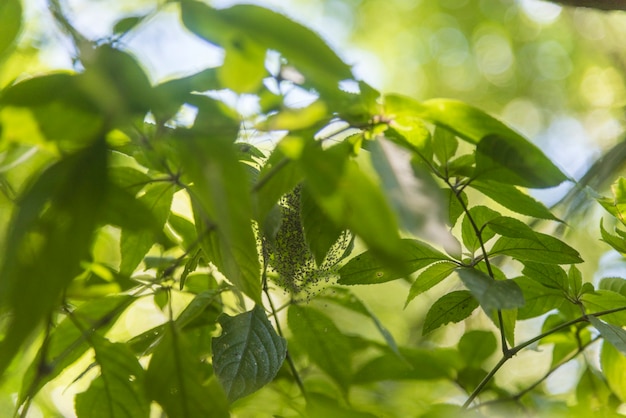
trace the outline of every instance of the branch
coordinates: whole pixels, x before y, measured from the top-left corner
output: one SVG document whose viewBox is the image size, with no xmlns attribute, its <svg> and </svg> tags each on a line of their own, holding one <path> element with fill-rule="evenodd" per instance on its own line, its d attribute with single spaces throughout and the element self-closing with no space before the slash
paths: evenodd
<svg viewBox="0 0 626 418">
<path fill-rule="evenodd" d="M 590 8 L 607 11 L 618 10 L 626 11 L 626 0 L 550 0 L 554 3 L 557 3 L 565 6 Z"/>
</svg>

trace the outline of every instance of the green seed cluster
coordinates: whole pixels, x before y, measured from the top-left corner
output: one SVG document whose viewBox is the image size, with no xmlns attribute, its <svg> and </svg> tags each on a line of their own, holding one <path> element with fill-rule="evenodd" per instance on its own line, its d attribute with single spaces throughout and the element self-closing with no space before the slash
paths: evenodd
<svg viewBox="0 0 626 418">
<path fill-rule="evenodd" d="M 322 263 L 318 265 L 306 241 L 301 221 L 300 208 L 301 208 L 300 187 L 296 187 L 294 191 L 284 196 L 279 203 L 281 211 L 281 225 L 273 241 L 263 238 L 263 252 L 269 266 L 277 275 L 277 284 L 286 290 L 297 296 L 306 294 L 308 299 L 313 296 L 335 277 L 338 268 L 337 264 L 350 244 L 351 235 L 348 231 L 344 231 L 333 245 Z"/>
</svg>

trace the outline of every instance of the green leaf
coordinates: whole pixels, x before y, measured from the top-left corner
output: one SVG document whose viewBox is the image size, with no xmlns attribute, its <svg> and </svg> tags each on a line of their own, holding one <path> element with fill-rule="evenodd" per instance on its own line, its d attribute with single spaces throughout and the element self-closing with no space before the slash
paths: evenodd
<svg viewBox="0 0 626 418">
<path fill-rule="evenodd" d="M 317 204 L 305 184 L 300 193 L 301 204 L 300 211 L 302 225 L 306 242 L 318 266 L 321 266 L 327 256 L 329 251 L 340 237 L 343 231 L 334 224 Z"/>
<path fill-rule="evenodd" d="M 470 216 L 480 233 L 480 237 L 484 243 L 490 240 L 495 234 L 491 229 L 486 229 L 485 227 L 491 220 L 500 216 L 501 215 L 497 212 L 484 206 L 477 206 L 469 209 L 469 215 L 466 214 L 462 222 L 462 237 L 465 247 L 472 253 L 480 248 L 480 241 L 477 236 L 474 226 L 470 220 Z"/>
<path fill-rule="evenodd" d="M 422 121 L 414 118 L 395 118 L 393 128 L 387 129 L 384 133 L 384 138 L 410 151 L 422 159 L 427 162 L 432 162 L 433 156 L 433 140 L 429 131 Z"/>
<path fill-rule="evenodd" d="M 163 227 L 169 215 L 175 189 L 175 185 L 168 183 L 153 183 L 145 187 L 145 193 L 137 199 L 139 202 L 150 210 L 154 219 L 154 229 L 150 230 L 135 231 L 127 229 L 123 229 L 121 234 L 120 245 L 121 260 L 120 267 L 120 273 L 126 275 L 131 275 L 146 254 L 154 244 L 159 234 L 162 233 Z"/>
<path fill-rule="evenodd" d="M 246 396 L 258 390 L 273 380 L 281 366 L 286 356 L 286 341 L 276 333 L 261 307 L 257 305 L 252 311 L 246 312 L 233 317 L 223 314 L 218 320 L 222 328 L 222 334 L 218 337 L 213 339 L 212 345 L 213 353 L 213 366 L 216 374 L 225 391 L 230 402 Z"/>
<path fill-rule="evenodd" d="M 166 323 L 166 328 L 163 336 L 152 356 L 145 377 L 146 390 L 151 399 L 159 403 L 168 416 L 185 418 L 224 417 L 229 417 L 226 396 L 218 386 L 207 387 L 203 385 L 202 366 L 200 360 L 194 357 L 192 350 L 184 334 L 179 331 L 173 321 Z"/>
<path fill-rule="evenodd" d="M 127 345 L 119 343 L 112 343 L 94 334 L 90 339 L 95 355 L 95 360 L 100 368 L 100 375 L 94 380 L 86 391 L 78 394 L 75 399 L 77 417 L 128 418 L 150 417 L 149 401 L 145 396 L 143 388 L 145 371 Z"/>
<path fill-rule="evenodd" d="M 22 8 L 20 0 L 4 0 L 0 6 L 0 56 L 2 56 L 5 52 L 15 41 L 18 35 L 22 25 Z"/>
<path fill-rule="evenodd" d="M 598 330 L 606 342 L 610 343 L 612 345 L 624 355 L 626 355 L 626 331 L 621 327 L 606 323 L 600 320 L 593 315 L 589 315 L 588 318 L 589 322 Z"/>
<path fill-rule="evenodd" d="M 474 367 L 478 368 L 497 350 L 497 341 L 493 332 L 477 330 L 472 330 L 465 333 L 461 338 L 458 344 L 458 350 L 467 367 Z"/>
<path fill-rule="evenodd" d="M 600 362 L 604 376 L 607 382 L 609 387 L 622 403 L 626 401 L 626 375 L 623 370 L 626 370 L 626 357 L 623 352 L 618 351 L 612 344 L 608 344 L 605 342 L 602 347 L 600 357 Z"/>
<path fill-rule="evenodd" d="M 504 207 L 517 213 L 541 219 L 558 220 L 543 203 L 536 200 L 516 187 L 511 185 L 489 181 L 481 181 L 475 180 L 468 185 L 477 190 Z"/>
<path fill-rule="evenodd" d="M 478 145 L 477 156 L 477 171 L 481 172 L 483 179 L 489 179 L 500 182 L 534 188 L 542 188 L 556 186 L 568 179 L 543 153 L 540 149 L 503 123 L 478 109 L 459 101 L 447 99 L 434 99 L 421 103 L 409 98 L 398 95 L 387 95 L 384 100 L 387 114 L 394 115 L 408 114 L 430 121 L 451 131 L 466 141 Z"/>
<path fill-rule="evenodd" d="M 335 381 L 343 391 L 347 391 L 351 380 L 351 353 L 350 344 L 346 336 L 342 334 L 332 320 L 327 316 L 315 309 L 294 304 L 289 307 L 288 314 L 289 327 L 295 340 L 306 352 L 312 361 Z"/>
<path fill-rule="evenodd" d="M 392 266 L 376 257 L 374 253 L 370 251 L 365 252 L 352 258 L 348 263 L 339 269 L 340 278 L 337 283 L 344 285 L 369 284 L 381 283 L 397 279 L 403 277 L 408 273 L 416 271 L 438 261 L 450 261 L 447 256 L 431 247 L 429 245 L 417 240 L 402 239 L 400 249 L 395 256 L 398 260 L 398 264 Z"/>
<path fill-rule="evenodd" d="M 349 229 L 362 238 L 370 249 L 386 260 L 398 260 L 396 254 L 401 250 L 401 246 L 396 218 L 379 186 L 359 168 L 355 161 L 348 158 L 353 146 L 347 141 L 324 150 L 315 142 L 308 143 L 303 152 L 300 162 L 306 176 L 307 185 L 318 204 L 338 227 Z"/>
<path fill-rule="evenodd" d="M 503 216 L 494 218 L 489 221 L 487 226 L 494 232 L 500 235 L 513 238 L 520 238 L 530 240 L 536 240 L 537 238 L 535 233 L 532 228 L 531 228 L 523 222 L 514 218 Z"/>
<path fill-rule="evenodd" d="M 370 151 L 372 163 L 381 181 L 381 188 L 398 217 L 403 230 L 415 236 L 423 235 L 424 228 L 428 218 L 432 219 L 432 213 L 442 206 L 442 198 L 439 187 L 429 172 L 418 166 L 411 167 L 410 156 L 394 145 L 383 136 L 378 136 L 377 140 L 369 142 L 368 149 Z"/>
<path fill-rule="evenodd" d="M 455 155 L 458 148 L 458 138 L 449 130 L 438 125 L 435 129 L 433 137 L 433 151 L 440 164 L 445 168 Z"/>
<path fill-rule="evenodd" d="M 514 238 L 503 236 L 494 244 L 490 252 L 491 256 L 501 254 L 506 255 L 524 262 L 528 261 L 540 263 L 555 264 L 571 264 L 583 262 L 578 252 L 574 249 L 558 239 L 542 233 L 534 232 L 535 237 L 533 239 L 519 238 Z"/>
<path fill-rule="evenodd" d="M 257 129 L 268 131 L 284 130 L 295 131 L 314 128 L 320 124 L 320 122 L 327 121 L 330 117 L 327 107 L 321 100 L 317 100 L 303 108 L 298 108 L 294 109 L 290 108 L 281 109 L 278 113 L 268 116 L 267 119 L 255 125 Z"/>
<path fill-rule="evenodd" d="M 358 298 L 354 294 L 350 289 L 336 286 L 332 286 L 323 293 L 317 296 L 316 300 L 329 300 L 343 307 L 365 316 L 372 320 L 378 330 L 385 340 L 389 348 L 398 355 L 400 355 L 397 345 L 392 335 L 373 312 Z"/>
<path fill-rule="evenodd" d="M 179 236 L 182 241 L 183 248 L 190 250 L 196 243 L 197 235 L 197 231 L 195 225 L 189 220 L 172 212 L 169 213 L 167 220 L 167 224 L 171 227 L 175 234 Z"/>
<path fill-rule="evenodd" d="M 354 384 L 366 384 L 388 380 L 421 380 L 450 379 L 454 374 L 454 367 L 458 360 L 457 354 L 454 350 L 442 348 L 432 349 L 416 349 L 400 348 L 401 358 L 390 351 L 367 362 L 354 375 Z"/>
<path fill-rule="evenodd" d="M 544 286 L 550 289 L 560 290 L 564 295 L 568 293 L 569 286 L 567 274 L 563 268 L 557 265 L 551 264 L 536 263 L 534 262 L 526 261 L 524 264 L 523 274 Z"/>
<path fill-rule="evenodd" d="M 607 290 L 615 292 L 620 294 L 626 297 L 626 279 L 617 277 L 611 277 L 607 278 L 602 278 L 599 283 L 598 288 Z"/>
<path fill-rule="evenodd" d="M 115 35 L 124 34 L 130 31 L 140 23 L 147 17 L 145 16 L 128 16 L 117 21 L 114 25 L 112 31 Z"/>
<path fill-rule="evenodd" d="M 194 137 L 180 138 L 180 152 L 181 160 L 186 161 L 186 173 L 194 184 L 191 190 L 196 227 L 201 240 L 202 249 L 207 257 L 231 283 L 256 302 L 260 303 L 261 293 L 260 266 L 255 235 L 252 229 L 252 208 L 247 177 L 243 165 L 238 161 L 234 146 L 230 139 L 220 137 L 204 138 Z"/>
<path fill-rule="evenodd" d="M 511 280 L 494 280 L 486 274 L 478 270 L 471 268 L 459 268 L 457 271 L 463 282 L 468 288 L 479 302 L 482 308 L 491 316 L 493 310 L 515 309 L 523 306 L 525 302 L 522 291 L 517 284 L 517 283 Z"/>
<path fill-rule="evenodd" d="M 597 290 L 592 293 L 585 293 L 582 297 L 582 301 L 588 314 L 594 314 L 598 312 L 620 308 L 626 307 L 626 296 L 609 290 Z M 626 322 L 626 311 L 620 311 L 618 312 L 602 316 L 602 320 L 618 326 L 623 326 Z"/>
<path fill-rule="evenodd" d="M 59 375 L 65 368 L 79 359 L 89 348 L 84 330 L 93 329 L 103 335 L 115 322 L 119 316 L 136 299 L 128 295 L 115 295 L 94 299 L 84 303 L 72 312 L 73 318 L 65 317 L 53 330 L 48 337 L 47 346 L 39 351 L 35 359 L 25 373 L 18 402 L 21 406 L 28 397 L 33 397 L 45 384 Z M 51 365 L 46 374 L 40 375 L 39 366 L 40 362 Z M 81 328 L 77 329 L 77 323 Z M 45 354 L 45 358 L 40 357 Z"/>
<path fill-rule="evenodd" d="M 369 413 L 359 411 L 340 405 L 336 400 L 324 395 L 316 393 L 308 393 L 307 398 L 306 409 L 307 417 L 312 418 L 326 418 L 330 417 L 351 418 L 376 418 L 376 416 Z"/>
<path fill-rule="evenodd" d="M 430 289 L 448 277 L 458 266 L 457 264 L 449 262 L 438 262 L 431 265 L 419 274 L 411 286 L 405 303 L 405 307 L 416 297 L 421 294 Z"/>
<path fill-rule="evenodd" d="M 321 90 L 336 90 L 339 81 L 352 78 L 351 70 L 314 32 L 273 11 L 255 5 L 237 5 L 229 8 L 217 10 L 195 1 L 183 1 L 181 5 L 182 18 L 184 25 L 197 35 L 211 42 L 226 48 L 236 47 L 239 42 L 253 41 L 264 48 L 278 51 L 306 77 L 308 82 Z"/>
<path fill-rule="evenodd" d="M 222 45 L 226 50 L 225 58 L 222 65 L 218 70 L 218 79 L 223 87 L 232 90 L 237 93 L 253 93 L 259 90 L 265 77 L 269 75 L 264 65 L 266 52 L 264 47 L 255 40 L 242 36 L 237 36 L 230 39 L 228 43 Z"/>
<path fill-rule="evenodd" d="M 525 304 L 518 309 L 518 318 L 521 320 L 537 317 L 554 309 L 559 309 L 565 300 L 565 293 L 556 289 L 546 287 L 534 280 L 527 277 L 518 277 L 513 279 L 522 291 Z"/>
<path fill-rule="evenodd" d="M 451 322 L 456 323 L 466 319 L 480 304 L 469 291 L 461 290 L 451 292 L 443 296 L 432 305 L 427 314 L 424 322 L 422 335 L 425 335 L 441 326 Z"/>
<path fill-rule="evenodd" d="M 613 194 L 613 198 L 600 198 L 596 199 L 605 209 L 624 225 L 626 225 L 626 178 L 620 177 L 611 187 Z"/>
<path fill-rule="evenodd" d="M 4 263 L 0 271 L 0 303 L 4 311 L 11 314 L 3 339 L 0 343 L 0 376 L 31 333 L 55 308 L 63 291 L 80 271 L 80 262 L 88 257 L 92 239 L 106 191 L 106 151 L 103 141 L 98 141 L 95 145 L 61 160 L 43 172 L 21 198 L 6 241 L 12 243 L 5 251 Z"/>
<path fill-rule="evenodd" d="M 462 191 L 458 192 L 458 196 L 452 189 L 448 189 L 444 192 L 447 194 L 448 210 L 448 215 L 450 226 L 454 227 L 458 219 L 465 211 L 464 207 L 468 207 L 468 199 L 466 193 Z M 460 203 L 459 198 L 463 201 L 463 205 Z"/>
<path fill-rule="evenodd" d="M 603 228 L 603 218 L 600 221 L 600 228 L 602 239 L 604 242 L 608 244 L 614 249 L 623 255 L 626 255 L 626 239 L 616 235 L 611 234 Z"/>
</svg>

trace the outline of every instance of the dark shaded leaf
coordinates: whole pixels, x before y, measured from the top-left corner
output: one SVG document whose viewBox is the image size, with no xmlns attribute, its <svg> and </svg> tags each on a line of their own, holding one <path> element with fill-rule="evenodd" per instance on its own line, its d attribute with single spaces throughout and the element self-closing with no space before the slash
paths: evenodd
<svg viewBox="0 0 626 418">
<path fill-rule="evenodd" d="M 254 310 L 231 317 L 225 314 L 219 318 L 219 322 L 222 327 L 222 335 L 213 339 L 212 343 L 213 355 L 213 367 L 218 378 L 225 390 L 227 397 L 231 402 L 255 392 L 273 380 L 281 366 L 286 356 L 286 341 L 276 333 L 261 307 L 255 306 Z"/>
<path fill-rule="evenodd" d="M 338 283 L 345 285 L 366 284 L 370 284 L 381 283 L 397 279 L 405 276 L 402 271 L 409 273 L 416 271 L 438 261 L 450 261 L 447 256 L 431 247 L 429 245 L 417 240 L 405 239 L 401 241 L 400 251 L 394 255 L 399 260 L 401 264 L 392 266 L 376 257 L 371 251 L 367 251 L 350 259 L 350 261 L 339 270 L 340 278 Z"/>
<path fill-rule="evenodd" d="M 468 288 L 479 302 L 482 308 L 490 315 L 496 310 L 513 309 L 521 307 L 525 304 L 523 294 L 517 283 L 511 280 L 495 280 L 484 273 L 478 270 L 471 268 L 459 268 L 457 271 L 463 282 Z"/>
<path fill-rule="evenodd" d="M 486 360 L 497 350 L 497 341 L 495 335 L 490 331 L 472 330 L 465 333 L 461 338 L 458 344 L 458 349 L 461 357 L 467 366 L 479 368 L 485 360 Z"/>
</svg>

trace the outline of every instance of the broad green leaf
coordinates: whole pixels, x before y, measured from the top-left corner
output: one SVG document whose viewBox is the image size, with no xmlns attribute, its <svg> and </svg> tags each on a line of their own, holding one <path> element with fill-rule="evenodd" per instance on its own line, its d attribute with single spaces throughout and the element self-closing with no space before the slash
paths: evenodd
<svg viewBox="0 0 626 418">
<path fill-rule="evenodd" d="M 600 363 L 602 367 L 603 374 L 612 392 L 618 397 L 621 402 L 626 402 L 626 373 L 623 372 L 626 370 L 626 357 L 623 352 L 618 351 L 613 345 L 605 342 L 602 347 L 600 357 Z"/>
<path fill-rule="evenodd" d="M 93 335 L 89 340 L 94 349 L 95 360 L 100 369 L 100 375 L 94 380 L 86 391 L 78 394 L 75 399 L 76 412 L 78 417 L 111 418 L 138 418 L 151 416 L 149 402 L 144 393 L 144 377 L 145 371 L 127 345 L 119 343 L 112 343 L 97 335 Z"/>
<path fill-rule="evenodd" d="M 278 51 L 306 77 L 308 82 L 321 90 L 336 90 L 339 81 L 352 78 L 351 70 L 314 32 L 273 11 L 255 5 L 239 5 L 219 10 L 211 8 L 202 3 L 188 0 L 181 3 L 182 20 L 187 28 L 204 39 L 228 49 L 235 47 L 242 41 L 253 41 L 265 48 Z"/>
<path fill-rule="evenodd" d="M 599 312 L 609 310 L 626 307 L 626 296 L 609 290 L 597 290 L 592 293 L 587 293 L 582 296 L 582 301 L 587 313 L 590 314 L 595 314 Z M 602 320 L 618 326 L 623 326 L 626 322 L 626 310 L 602 316 Z"/>
<path fill-rule="evenodd" d="M 424 161 L 431 164 L 433 157 L 433 140 L 429 131 L 421 120 L 413 118 L 395 118 L 393 128 L 387 129 L 384 133 L 384 138 L 410 151 Z"/>
<path fill-rule="evenodd" d="M 323 151 L 317 143 L 308 143 L 302 154 L 300 162 L 306 176 L 307 185 L 318 204 L 337 226 L 348 229 L 362 238 L 369 248 L 382 258 L 389 260 L 398 260 L 396 254 L 401 250 L 401 246 L 396 218 L 379 186 L 359 168 L 355 161 L 348 159 L 353 145 L 345 141 Z"/>
<path fill-rule="evenodd" d="M 285 130 L 292 131 L 313 128 L 322 122 L 327 121 L 330 117 L 326 105 L 320 100 L 316 100 L 311 104 L 303 108 L 298 108 L 294 109 L 290 108 L 282 109 L 278 113 L 268 116 L 267 119 L 255 125 L 257 129 L 268 131 Z"/>
<path fill-rule="evenodd" d="M 568 271 L 569 295 L 573 298 L 577 300 L 581 297 L 584 292 L 583 283 L 582 273 L 576 267 L 572 265 Z"/>
<path fill-rule="evenodd" d="M 613 410 L 617 409 L 618 405 L 611 405 L 611 391 L 608 387 L 606 381 L 601 374 L 591 367 L 587 365 L 586 369 L 580 378 L 576 390 L 576 399 L 578 404 L 588 408 L 589 414 L 593 411 L 598 411 L 607 406 Z M 620 403 L 614 397 L 613 399 L 613 403 Z"/>
<path fill-rule="evenodd" d="M 402 239 L 400 249 L 395 256 L 399 261 L 397 265 L 390 265 L 376 257 L 371 251 L 367 251 L 350 259 L 343 267 L 339 269 L 340 278 L 338 283 L 344 285 L 369 284 L 381 283 L 397 279 L 403 277 L 407 274 L 418 270 L 438 261 L 450 261 L 447 256 L 421 241 L 408 239 Z"/>
<path fill-rule="evenodd" d="M 459 268 L 457 271 L 463 282 L 479 302 L 482 308 L 491 316 L 493 310 L 515 309 L 523 306 L 525 302 L 522 291 L 517 284 L 517 283 L 511 280 L 494 280 L 486 274 L 478 270 L 471 268 Z"/>
<path fill-rule="evenodd" d="M 567 294 L 569 289 L 568 276 L 564 269 L 558 265 L 532 262 L 526 261 L 524 264 L 523 274 L 544 286 L 550 289 L 560 290 L 563 295 Z"/>
<path fill-rule="evenodd" d="M 459 145 L 457 137 L 449 130 L 438 125 L 435 129 L 433 137 L 433 151 L 440 164 L 445 168 L 455 155 Z"/>
<path fill-rule="evenodd" d="M 600 228 L 602 239 L 602 241 L 608 244 L 614 249 L 623 255 L 626 255 L 626 239 L 616 235 L 609 233 L 603 226 L 603 218 L 600 221 Z"/>
<path fill-rule="evenodd" d="M 489 181 L 480 181 L 476 180 L 471 182 L 469 186 L 477 190 L 504 207 L 517 213 L 541 219 L 558 220 L 543 203 L 536 200 L 516 187 L 511 185 Z"/>
<path fill-rule="evenodd" d="M 255 40 L 244 36 L 234 37 L 226 44 L 221 45 L 226 49 L 225 59 L 222 65 L 218 69 L 217 77 L 220 82 L 222 87 L 232 90 L 237 93 L 255 93 L 261 86 L 264 78 L 269 75 L 264 65 L 266 52 L 264 47 Z"/>
<path fill-rule="evenodd" d="M 252 311 L 246 312 L 233 317 L 223 314 L 218 320 L 222 328 L 222 334 L 218 337 L 213 339 L 212 345 L 214 370 L 228 397 L 231 402 L 255 392 L 273 380 L 281 366 L 286 356 L 286 341 L 275 332 L 263 309 L 257 305 Z"/>
<path fill-rule="evenodd" d="M 479 368 L 497 349 L 497 341 L 493 332 L 477 330 L 473 330 L 465 333 L 461 338 L 458 344 L 458 350 L 461 357 L 467 366 Z"/>
<path fill-rule="evenodd" d="M 93 107 L 85 97 L 78 87 L 77 76 L 66 72 L 56 72 L 40 76 L 29 78 L 13 85 L 3 91 L 0 97 L 0 105 L 6 106 L 33 107 L 45 105 L 58 101 L 68 106 L 79 107 L 85 109 L 90 109 Z"/>
<path fill-rule="evenodd" d="M 378 330 L 385 340 L 389 348 L 395 353 L 399 355 L 400 354 L 396 343 L 393 337 L 386 327 L 381 323 L 376 315 L 358 298 L 354 294 L 350 289 L 337 286 L 332 286 L 323 293 L 317 296 L 315 300 L 329 300 L 343 307 L 365 316 L 371 319 Z"/>
<path fill-rule="evenodd" d="M 0 303 L 4 311 L 11 314 L 3 339 L 0 343 L 0 376 L 18 351 L 27 337 L 55 308 L 63 291 L 80 271 L 80 262 L 88 257 L 92 239 L 106 191 L 106 149 L 102 140 L 92 146 L 65 158 L 45 170 L 21 197 L 7 236 L 7 242 L 12 243 L 5 251 L 4 263 L 0 270 Z"/>
<path fill-rule="evenodd" d="M 369 143 L 367 148 L 370 152 L 372 163 L 381 181 L 381 187 L 387 199 L 397 215 L 403 230 L 415 236 L 423 235 L 425 222 L 432 218 L 432 213 L 443 206 L 443 198 L 440 194 L 440 188 L 428 171 L 419 166 L 411 166 L 410 156 L 405 152 L 393 144 L 383 136 L 378 136 L 376 140 Z"/>
<path fill-rule="evenodd" d="M 200 359 L 195 358 L 185 335 L 179 331 L 175 323 L 170 321 L 165 325 L 166 329 L 162 338 L 152 356 L 145 377 L 145 384 L 148 395 L 161 406 L 168 416 L 184 418 L 229 417 L 228 408 L 226 397 L 220 388 L 214 385 L 208 387 L 203 385 L 202 366 Z"/>
<path fill-rule="evenodd" d="M 341 229 L 337 228 L 335 225 L 318 205 L 305 185 L 300 192 L 301 205 L 300 208 L 300 213 L 305 239 L 308 246 L 315 259 L 318 266 L 322 265 L 330 250 L 340 237 L 342 233 Z"/>
<path fill-rule="evenodd" d="M 310 418 L 326 418 L 330 417 L 353 418 L 376 418 L 376 416 L 372 414 L 355 410 L 351 408 L 340 405 L 338 401 L 329 397 L 328 396 L 316 393 L 307 393 L 306 416 Z"/>
<path fill-rule="evenodd" d="M 366 384 L 388 380 L 421 380 L 450 379 L 454 374 L 454 368 L 458 360 L 457 353 L 453 350 L 444 348 L 430 349 L 416 348 L 410 349 L 401 347 L 400 351 L 403 358 L 400 358 L 392 352 L 388 352 L 367 362 L 354 375 L 354 384 Z"/>
<path fill-rule="evenodd" d="M 88 336 L 83 331 L 87 329 L 93 329 L 102 334 L 112 327 L 119 316 L 136 299 L 128 295 L 117 295 L 94 299 L 84 303 L 72 312 L 73 318 L 66 317 L 56 326 L 49 336 L 45 350 L 40 350 L 35 359 L 26 372 L 23 380 L 18 402 L 20 405 L 29 397 L 33 396 L 48 382 L 60 374 L 65 368 L 79 359 L 90 347 L 87 341 Z M 40 362 L 51 365 L 46 374 L 40 374 L 39 366 Z M 40 358 L 45 352 L 45 358 Z M 76 324 L 80 325 L 80 330 Z"/>
<path fill-rule="evenodd" d="M 588 318 L 589 322 L 598 330 L 606 342 L 610 343 L 612 345 L 624 355 L 626 355 L 626 331 L 621 327 L 606 323 L 600 320 L 593 315 L 589 315 Z"/>
<path fill-rule="evenodd" d="M 182 241 L 183 248 L 189 250 L 196 244 L 197 235 L 197 231 L 195 225 L 189 220 L 172 212 L 170 212 L 167 219 L 167 223 L 175 233 Z"/>
<path fill-rule="evenodd" d="M 129 16 L 123 18 L 119 20 L 113 25 L 112 32 L 117 35 L 124 34 L 130 31 L 140 23 L 147 17 L 145 16 Z"/>
<path fill-rule="evenodd" d="M 489 229 L 502 236 L 514 238 L 519 238 L 531 240 L 535 240 L 536 238 L 535 232 L 530 227 L 520 220 L 514 218 L 503 216 L 502 216 L 491 219 L 488 224 Z"/>
<path fill-rule="evenodd" d="M 103 225 L 112 225 L 132 233 L 144 230 L 159 230 L 159 225 L 154 214 L 143 199 L 136 199 L 134 193 L 130 193 L 117 185 L 111 183 L 101 212 L 99 223 Z"/>
<path fill-rule="evenodd" d="M 546 287 L 534 280 L 527 277 L 518 277 L 512 280 L 518 285 L 522 292 L 525 303 L 522 307 L 518 308 L 518 318 L 521 320 L 536 317 L 555 309 L 559 309 L 565 300 L 565 293 L 557 289 Z"/>
<path fill-rule="evenodd" d="M 221 89 L 217 76 L 217 68 L 209 68 L 186 77 L 166 81 L 154 87 L 155 94 L 158 99 L 157 103 L 152 110 L 155 114 L 156 120 L 161 121 L 168 121 L 176 114 L 182 105 L 190 100 L 193 92 L 203 92 Z"/>
<path fill-rule="evenodd" d="M 506 255 L 524 262 L 528 261 L 540 263 L 553 264 L 571 264 L 583 262 L 578 252 L 568 245 L 556 238 L 536 231 L 534 239 L 502 237 L 494 244 L 490 251 L 491 256 L 502 254 Z"/>
<path fill-rule="evenodd" d="M 294 304 L 289 307 L 288 318 L 289 327 L 297 344 L 305 350 L 310 359 L 335 381 L 344 392 L 348 390 L 351 380 L 351 352 L 349 340 L 341 332 L 330 318 L 319 311 L 309 307 Z"/>
<path fill-rule="evenodd" d="M 568 179 L 543 153 L 540 149 L 503 123 L 478 109 L 459 101 L 447 99 L 433 99 L 421 103 L 407 97 L 396 95 L 389 95 L 384 98 L 387 115 L 412 115 L 434 123 L 451 131 L 466 141 L 478 145 L 477 156 L 482 161 L 477 163 L 477 169 L 483 173 L 481 178 L 533 188 L 542 188 L 556 186 Z"/>
<path fill-rule="evenodd" d="M 607 290 L 615 292 L 620 294 L 626 297 L 626 279 L 617 277 L 610 277 L 606 278 L 602 278 L 599 283 L 598 288 Z"/>
<path fill-rule="evenodd" d="M 491 220 L 500 216 L 501 215 L 497 212 L 484 206 L 476 206 L 469 209 L 469 216 L 467 213 L 462 222 L 462 237 L 465 247 L 472 253 L 480 248 L 480 241 L 474 228 L 475 225 L 478 229 L 482 242 L 485 243 L 495 236 L 494 232 L 490 229 L 485 228 Z M 472 224 L 471 219 L 474 223 Z"/>
<path fill-rule="evenodd" d="M 162 233 L 163 227 L 169 215 L 175 189 L 175 185 L 168 183 L 154 183 L 145 187 L 145 193 L 137 199 L 140 203 L 149 209 L 155 221 L 155 229 L 136 231 L 128 229 L 123 229 L 121 234 L 120 245 L 121 260 L 119 273 L 130 276 L 156 241 L 158 234 Z"/>
<path fill-rule="evenodd" d="M 422 271 L 417 277 L 411 286 L 405 303 L 405 307 L 416 297 L 430 289 L 448 277 L 458 266 L 457 264 L 450 262 L 438 262 L 431 265 Z"/>
<path fill-rule="evenodd" d="M 611 187 L 613 195 L 613 198 L 598 198 L 597 201 L 610 213 L 624 225 L 626 225 L 626 178 L 620 177 Z"/>
<path fill-rule="evenodd" d="M 191 190 L 191 197 L 198 234 L 202 237 L 201 243 L 203 251 L 207 257 L 231 283 L 256 302 L 260 303 L 261 293 L 260 266 L 257 250 L 257 246 L 251 223 L 252 211 L 248 181 L 243 165 L 238 161 L 233 144 L 230 139 L 221 137 L 203 138 L 192 136 L 180 138 L 180 155 L 182 160 L 186 161 L 186 174 L 194 184 Z"/>
<path fill-rule="evenodd" d="M 424 321 L 423 330 L 422 334 L 424 335 L 438 328 L 451 322 L 456 323 L 466 319 L 480 304 L 469 291 L 461 290 L 451 292 L 443 296 L 434 303 L 429 310 Z"/>
<path fill-rule="evenodd" d="M 447 194 L 448 208 L 448 215 L 450 226 L 454 227 L 458 219 L 464 212 L 464 206 L 467 207 L 468 205 L 468 199 L 466 193 L 462 191 L 458 192 L 458 193 L 450 189 L 445 192 Z M 462 205 L 459 200 L 460 198 L 463 203 Z"/>
<path fill-rule="evenodd" d="M 7 49 L 13 44 L 18 35 L 22 25 L 22 8 L 20 0 L 4 0 L 0 6 L 0 56 L 2 56 Z"/>
</svg>

